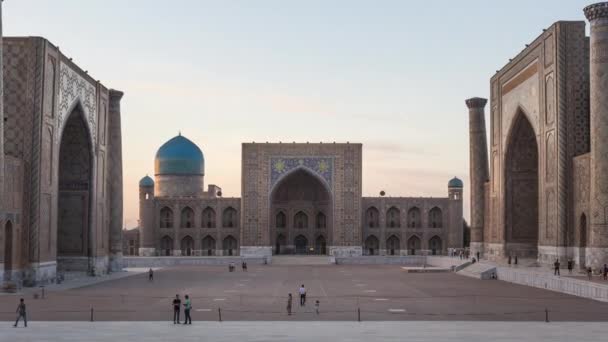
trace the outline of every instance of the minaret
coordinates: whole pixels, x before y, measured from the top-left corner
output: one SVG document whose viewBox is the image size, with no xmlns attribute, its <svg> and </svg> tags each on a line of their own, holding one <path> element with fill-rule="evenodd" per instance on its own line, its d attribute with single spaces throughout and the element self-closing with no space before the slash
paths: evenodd
<svg viewBox="0 0 608 342">
<path fill-rule="evenodd" d="M 118 271 L 122 270 L 122 235 L 123 213 L 123 203 L 122 148 L 121 121 L 121 114 L 120 103 L 123 93 L 112 88 L 109 92 L 109 122 L 108 126 L 109 136 L 109 154 L 110 158 L 109 171 L 110 215 L 110 267 L 111 271 Z"/>
<path fill-rule="evenodd" d="M 483 254 L 483 248 L 484 238 L 483 234 L 484 222 L 484 185 L 488 180 L 488 155 L 484 108 L 488 99 L 480 98 L 469 98 L 465 102 L 469 110 L 470 159 L 470 212 L 471 242 L 470 247 L 472 255 L 478 253 Z"/>
<path fill-rule="evenodd" d="M 590 125 L 591 129 L 590 140 L 590 221 L 588 245 L 591 249 L 586 252 L 588 266 L 597 267 L 608 262 L 608 258 L 604 249 L 608 244 L 608 106 L 608 56 L 608 2 L 603 2 L 584 7 L 584 13 L 591 25 L 590 30 Z"/>
<path fill-rule="evenodd" d="M 140 243 L 139 252 L 139 256 L 156 256 L 156 249 L 154 217 L 154 193 L 155 182 L 148 176 L 146 176 L 140 180 L 139 185 L 139 239 Z"/>
<path fill-rule="evenodd" d="M 0 218 L 3 218 L 4 206 L 4 163 L 4 119 L 5 115 L 4 114 L 3 101 L 4 97 L 3 80 L 3 61 L 2 54 L 3 56 L 2 25 L 2 1 L 0 0 Z"/>
</svg>

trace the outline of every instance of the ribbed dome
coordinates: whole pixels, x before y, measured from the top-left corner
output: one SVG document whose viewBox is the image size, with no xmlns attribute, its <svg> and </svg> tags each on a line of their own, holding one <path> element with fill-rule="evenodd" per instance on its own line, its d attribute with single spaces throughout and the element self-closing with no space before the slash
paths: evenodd
<svg viewBox="0 0 608 342">
<path fill-rule="evenodd" d="M 155 175 L 204 175 L 204 157 L 202 151 L 191 141 L 180 134 L 168 141 L 160 147 L 156 154 L 155 161 Z"/>
<path fill-rule="evenodd" d="M 448 182 L 448 187 L 451 188 L 463 188 L 463 181 L 456 177 L 455 177 Z"/>
<path fill-rule="evenodd" d="M 142 187 L 152 187 L 154 186 L 154 182 L 152 178 L 147 175 L 141 179 L 139 183 L 139 186 Z"/>
</svg>

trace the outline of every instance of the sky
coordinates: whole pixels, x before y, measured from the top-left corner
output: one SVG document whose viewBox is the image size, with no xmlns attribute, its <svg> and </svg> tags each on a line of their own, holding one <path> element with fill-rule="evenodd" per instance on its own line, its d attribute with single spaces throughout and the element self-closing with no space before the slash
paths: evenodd
<svg viewBox="0 0 608 342">
<path fill-rule="evenodd" d="M 582 9 L 591 1 L 571 0 L 450 1 L 318 0 L 293 1 L 113 0 L 7 0 L 3 1 L 3 28 L 5 36 L 42 36 L 61 48 L 62 52 L 106 86 L 124 91 L 122 109 L 125 227 L 136 227 L 138 216 L 138 180 L 147 174 L 153 175 L 155 150 L 180 132 L 199 146 L 205 155 L 205 183 L 220 185 L 225 196 L 240 196 L 241 142 L 358 142 L 363 144 L 363 196 L 377 196 L 382 189 L 390 196 L 447 196 L 447 183 L 454 175 L 465 181 L 464 217 L 469 218 L 469 179 L 468 112 L 463 100 L 476 96 L 489 98 L 489 78 L 545 29 L 557 20 L 584 20 Z"/>
</svg>

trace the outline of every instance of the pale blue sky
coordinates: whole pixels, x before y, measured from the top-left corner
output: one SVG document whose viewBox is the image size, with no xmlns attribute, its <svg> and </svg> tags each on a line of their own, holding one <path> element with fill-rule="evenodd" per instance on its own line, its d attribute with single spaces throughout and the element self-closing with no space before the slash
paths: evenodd
<svg viewBox="0 0 608 342">
<path fill-rule="evenodd" d="M 44 36 L 106 86 L 123 90 L 123 149 L 125 184 L 125 219 L 128 226 L 137 224 L 137 181 L 147 173 L 153 175 L 153 160 L 157 147 L 180 131 L 200 146 L 206 158 L 206 182 L 220 185 L 227 196 L 240 196 L 240 142 L 347 141 L 364 143 L 364 195 L 376 195 L 382 189 L 392 196 L 447 196 L 447 181 L 455 175 L 466 181 L 465 214 L 468 218 L 468 113 L 463 99 L 474 96 L 489 97 L 489 77 L 556 20 L 585 20 L 581 9 L 592 2 L 579 0 L 491 1 L 472 0 L 450 1 L 286 1 L 30 0 L 5 0 L 4 5 L 4 33 L 8 36 Z"/>
</svg>

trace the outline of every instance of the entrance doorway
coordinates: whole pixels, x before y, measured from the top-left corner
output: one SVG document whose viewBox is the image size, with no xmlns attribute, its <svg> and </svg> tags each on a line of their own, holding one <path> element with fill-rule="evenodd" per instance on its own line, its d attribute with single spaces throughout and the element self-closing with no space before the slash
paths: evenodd
<svg viewBox="0 0 608 342">
<path fill-rule="evenodd" d="M 299 235 L 294 239 L 295 251 L 296 254 L 307 254 L 308 241 L 307 238 L 302 235 Z"/>
<path fill-rule="evenodd" d="M 8 221 L 5 226 L 4 237 L 5 237 L 4 250 L 4 280 L 11 280 L 12 263 L 12 259 L 13 251 L 12 253 L 13 239 L 13 235 L 12 222 Z"/>
</svg>

